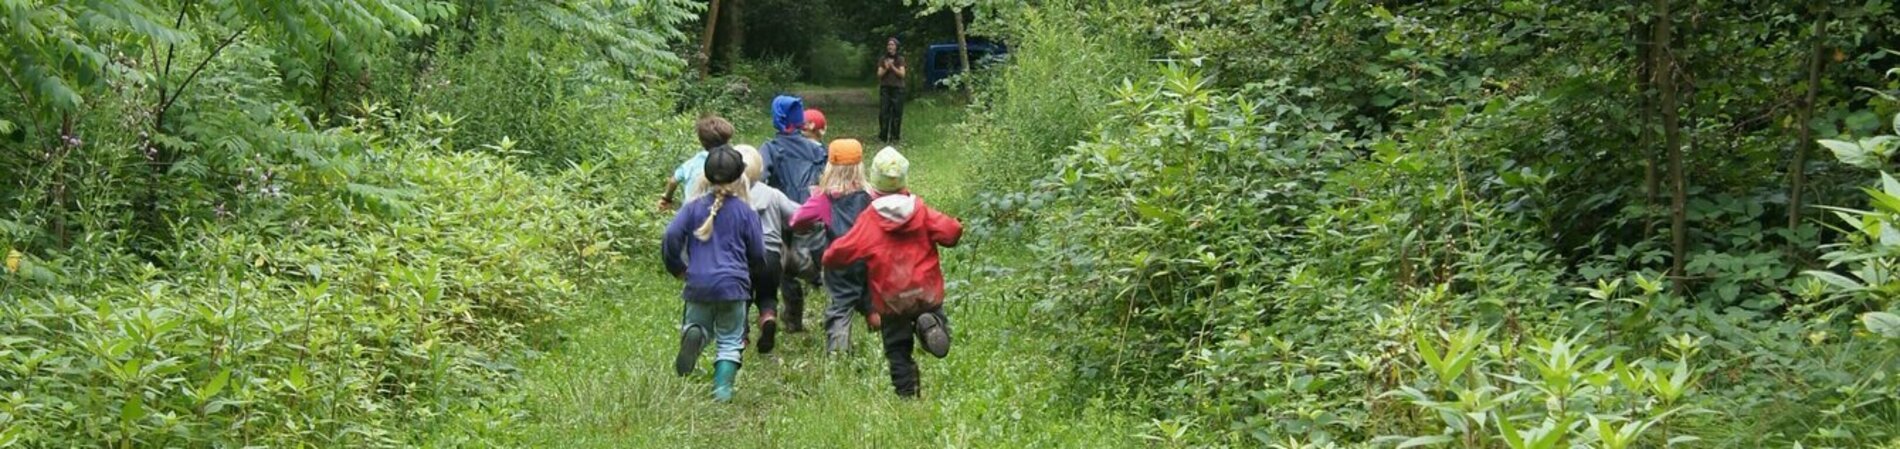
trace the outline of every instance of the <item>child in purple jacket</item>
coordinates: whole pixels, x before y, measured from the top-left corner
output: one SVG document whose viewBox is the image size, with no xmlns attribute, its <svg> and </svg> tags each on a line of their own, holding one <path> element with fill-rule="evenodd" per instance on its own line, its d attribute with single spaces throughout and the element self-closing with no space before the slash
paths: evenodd
<svg viewBox="0 0 1900 449">
<path fill-rule="evenodd" d="M 713 186 L 709 193 L 684 205 L 665 231 L 661 247 L 663 261 L 669 273 L 686 281 L 682 293 L 685 309 L 679 352 L 676 357 L 676 370 L 682 376 L 689 375 L 709 339 L 715 344 L 714 397 L 717 402 L 730 402 L 736 375 L 741 366 L 740 356 L 746 329 L 747 304 L 753 299 L 751 273 L 767 268 L 760 218 L 744 200 L 748 197 L 748 184 L 743 178 L 745 164 L 740 153 L 722 142 L 730 139 L 732 127 L 725 120 L 713 117 L 701 121 L 698 127 L 702 140 L 723 133 L 721 144 L 710 149 L 703 168 L 705 185 Z"/>
</svg>

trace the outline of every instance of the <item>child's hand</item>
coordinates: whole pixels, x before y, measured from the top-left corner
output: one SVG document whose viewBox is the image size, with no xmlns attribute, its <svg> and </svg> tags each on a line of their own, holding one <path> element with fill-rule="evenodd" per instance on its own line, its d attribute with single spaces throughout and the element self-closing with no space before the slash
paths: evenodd
<svg viewBox="0 0 1900 449">
<path fill-rule="evenodd" d="M 659 200 L 657 207 L 658 211 L 664 213 L 673 211 L 676 206 L 672 200 L 667 198 L 663 198 Z"/>
<path fill-rule="evenodd" d="M 876 312 L 870 312 L 866 317 L 868 327 L 872 330 L 877 330 L 881 329 L 881 315 Z"/>
</svg>

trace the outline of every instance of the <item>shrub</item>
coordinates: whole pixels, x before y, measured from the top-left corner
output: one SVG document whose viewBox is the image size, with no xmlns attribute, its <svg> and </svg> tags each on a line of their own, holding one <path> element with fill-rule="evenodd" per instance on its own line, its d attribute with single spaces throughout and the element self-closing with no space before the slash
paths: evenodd
<svg viewBox="0 0 1900 449">
<path fill-rule="evenodd" d="M 8 436 L 35 447 L 90 447 L 106 442 L 128 446 L 402 446 L 505 381 L 530 329 L 556 316 L 615 251 L 602 209 L 493 155 L 445 152 L 448 118 L 424 113 L 428 120 L 400 121 L 384 114 L 329 133 L 325 141 L 293 150 L 306 163 L 271 166 L 275 174 L 214 220 L 179 226 L 177 249 L 164 255 L 168 265 L 187 268 L 159 271 L 108 245 L 23 254 L 20 270 L 0 278 L 6 296 L 4 357 L 0 383 L 10 390 Z"/>
<path fill-rule="evenodd" d="M 489 143 L 502 153 L 524 156 L 535 166 L 551 170 L 582 161 L 603 159 L 629 145 L 643 144 L 642 136 L 655 132 L 644 118 L 672 115 L 663 100 L 667 85 L 648 83 L 637 85 L 619 76 L 617 66 L 591 56 L 583 47 L 532 23 L 498 17 L 490 20 L 499 32 L 468 35 L 469 51 L 441 56 L 435 68 L 419 79 L 415 104 L 430 110 L 455 111 L 462 121 L 454 130 L 455 141 Z"/>
<path fill-rule="evenodd" d="M 1776 166 L 1716 163 L 1706 170 L 1728 173 L 1689 205 L 1692 280 L 1667 278 L 1668 243 L 1641 229 L 1659 216 L 1644 209 L 1622 165 L 1596 146 L 1628 147 L 1623 135 L 1598 125 L 1623 112 L 1605 92 L 1619 92 L 1618 71 L 1554 63 L 1543 44 L 1587 52 L 1594 30 L 1561 42 L 1517 43 L 1474 54 L 1470 22 L 1441 20 L 1439 6 L 1421 5 L 1408 16 L 1367 6 L 1353 13 L 1278 4 L 1234 4 L 1301 35 L 1261 33 L 1194 14 L 1219 2 L 1174 2 L 1150 34 L 1118 35 L 1138 49 L 1147 35 L 1167 40 L 1172 58 L 1112 84 L 1084 86 L 1110 98 L 1075 141 L 1032 147 L 1055 151 L 1021 166 L 1047 168 L 1030 183 L 1000 182 L 977 232 L 1022 228 L 1037 259 L 1047 261 L 1035 307 L 1073 348 L 1073 396 L 1107 398 L 1154 419 L 1146 437 L 1173 446 L 1361 447 L 1443 445 L 1471 447 L 1615 447 L 1881 444 L 1895 436 L 1879 423 L 1893 419 L 1894 347 L 1854 319 L 1886 323 L 1876 288 L 1842 271 L 1819 275 L 1854 293 L 1832 296 L 1817 282 L 1789 278 L 1802 263 L 1765 238 L 1776 186 L 1747 183 Z M 1072 73 L 1021 71 L 1022 83 L 993 83 L 983 121 L 1015 113 L 997 105 L 1023 99 L 1023 111 L 1076 114 L 1073 98 L 1016 97 L 1063 84 Z M 1121 27 L 1087 23 L 1087 12 L 1026 9 L 1018 22 L 1082 36 L 1116 36 Z M 1292 55 L 1246 53 L 1265 60 L 1235 60 L 1221 53 L 1263 41 Z M 1865 248 L 1829 257 L 1856 273 L 1880 271 L 1855 265 L 1882 250 Z M 1822 235 L 1798 226 L 1778 235 L 1795 244 L 1816 244 Z M 980 132 L 1035 141 L 1009 126 L 978 121 Z M 1858 242 L 1873 242 L 1871 221 L 1851 217 Z M 1737 135 L 1735 145 L 1754 146 L 1777 136 Z M 1347 45 L 1376 31 L 1384 41 Z M 1041 23 L 1038 13 L 1072 16 Z M 1370 59 L 1322 57 L 1359 53 Z"/>
<path fill-rule="evenodd" d="M 802 66 L 807 70 L 805 79 L 815 84 L 826 85 L 851 84 L 872 78 L 875 69 L 870 56 L 876 53 L 862 45 L 848 42 L 834 36 L 827 36 L 811 49 Z"/>
</svg>

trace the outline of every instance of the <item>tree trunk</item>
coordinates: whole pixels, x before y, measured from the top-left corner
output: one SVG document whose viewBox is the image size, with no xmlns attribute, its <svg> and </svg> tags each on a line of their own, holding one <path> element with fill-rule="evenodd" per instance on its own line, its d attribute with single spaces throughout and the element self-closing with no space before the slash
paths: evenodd
<svg viewBox="0 0 1900 449">
<path fill-rule="evenodd" d="M 740 61 L 744 56 L 744 51 L 746 40 L 746 24 L 744 17 L 745 0 L 727 0 L 727 10 L 723 15 L 728 17 L 725 27 L 728 38 L 726 52 L 726 56 L 729 63 Z"/>
<path fill-rule="evenodd" d="M 1655 146 L 1655 123 L 1658 119 L 1651 96 L 1656 62 L 1651 42 L 1646 42 L 1645 33 L 1641 26 L 1638 13 L 1632 12 L 1630 19 L 1632 23 L 1631 33 L 1637 59 L 1643 61 L 1636 67 L 1635 86 L 1637 92 L 1635 100 L 1638 116 L 1637 147 L 1641 153 L 1644 174 L 1643 187 L 1643 199 L 1645 208 L 1643 236 L 1646 240 L 1654 235 L 1655 221 L 1652 214 L 1660 204 L 1659 158 Z"/>
<path fill-rule="evenodd" d="M 1825 12 L 1818 12 L 1811 36 L 1811 48 L 1808 67 L 1806 90 L 1796 126 L 1797 146 L 1790 168 L 1791 180 L 1789 195 L 1788 226 L 1791 231 L 1800 224 L 1804 205 L 1803 196 L 1806 182 L 1805 165 L 1815 143 L 1809 123 L 1812 119 L 1820 81 L 1820 74 L 1825 61 L 1823 40 L 1825 31 L 1824 24 L 1827 19 Z"/>
<path fill-rule="evenodd" d="M 955 27 L 956 35 L 961 61 L 962 73 L 969 73 L 971 68 L 963 18 L 961 9 L 952 9 L 952 13 L 955 20 Z M 962 89 L 966 95 L 969 93 L 969 88 L 966 82 Z"/>
<path fill-rule="evenodd" d="M 327 40 L 324 47 L 324 67 L 319 83 L 317 102 L 317 117 L 312 118 L 312 122 L 319 123 L 333 116 L 334 111 L 330 99 L 333 80 L 337 69 L 334 48 L 334 38 Z"/>
<path fill-rule="evenodd" d="M 1681 150 L 1682 138 L 1679 120 L 1676 74 L 1678 66 L 1672 51 L 1672 18 L 1670 0 L 1655 0 L 1657 6 L 1653 56 L 1656 62 L 1654 66 L 1655 85 L 1659 92 L 1659 112 L 1662 118 L 1664 149 L 1668 164 L 1671 199 L 1672 264 L 1670 272 L 1679 293 L 1687 294 L 1684 270 L 1687 254 L 1686 198 L 1683 155 Z"/>
<path fill-rule="evenodd" d="M 699 72 L 701 79 L 710 76 L 710 64 L 712 48 L 719 17 L 719 13 L 721 0 L 712 0 L 709 8 L 699 53 Z"/>
</svg>

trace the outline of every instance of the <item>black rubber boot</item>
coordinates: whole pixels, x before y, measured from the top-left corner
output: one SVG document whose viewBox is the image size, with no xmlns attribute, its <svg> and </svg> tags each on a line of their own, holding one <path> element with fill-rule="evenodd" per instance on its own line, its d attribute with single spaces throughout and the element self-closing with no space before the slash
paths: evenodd
<svg viewBox="0 0 1900 449">
<path fill-rule="evenodd" d="M 937 358 L 941 359 L 947 356 L 951 343 L 947 320 L 937 312 L 921 314 L 916 321 L 918 335 L 925 350 Z"/>
<path fill-rule="evenodd" d="M 697 360 L 703 351 L 707 338 L 705 330 L 697 326 L 688 326 L 682 332 L 680 347 L 675 364 L 676 372 L 681 376 L 687 376 L 694 371 Z"/>
</svg>

